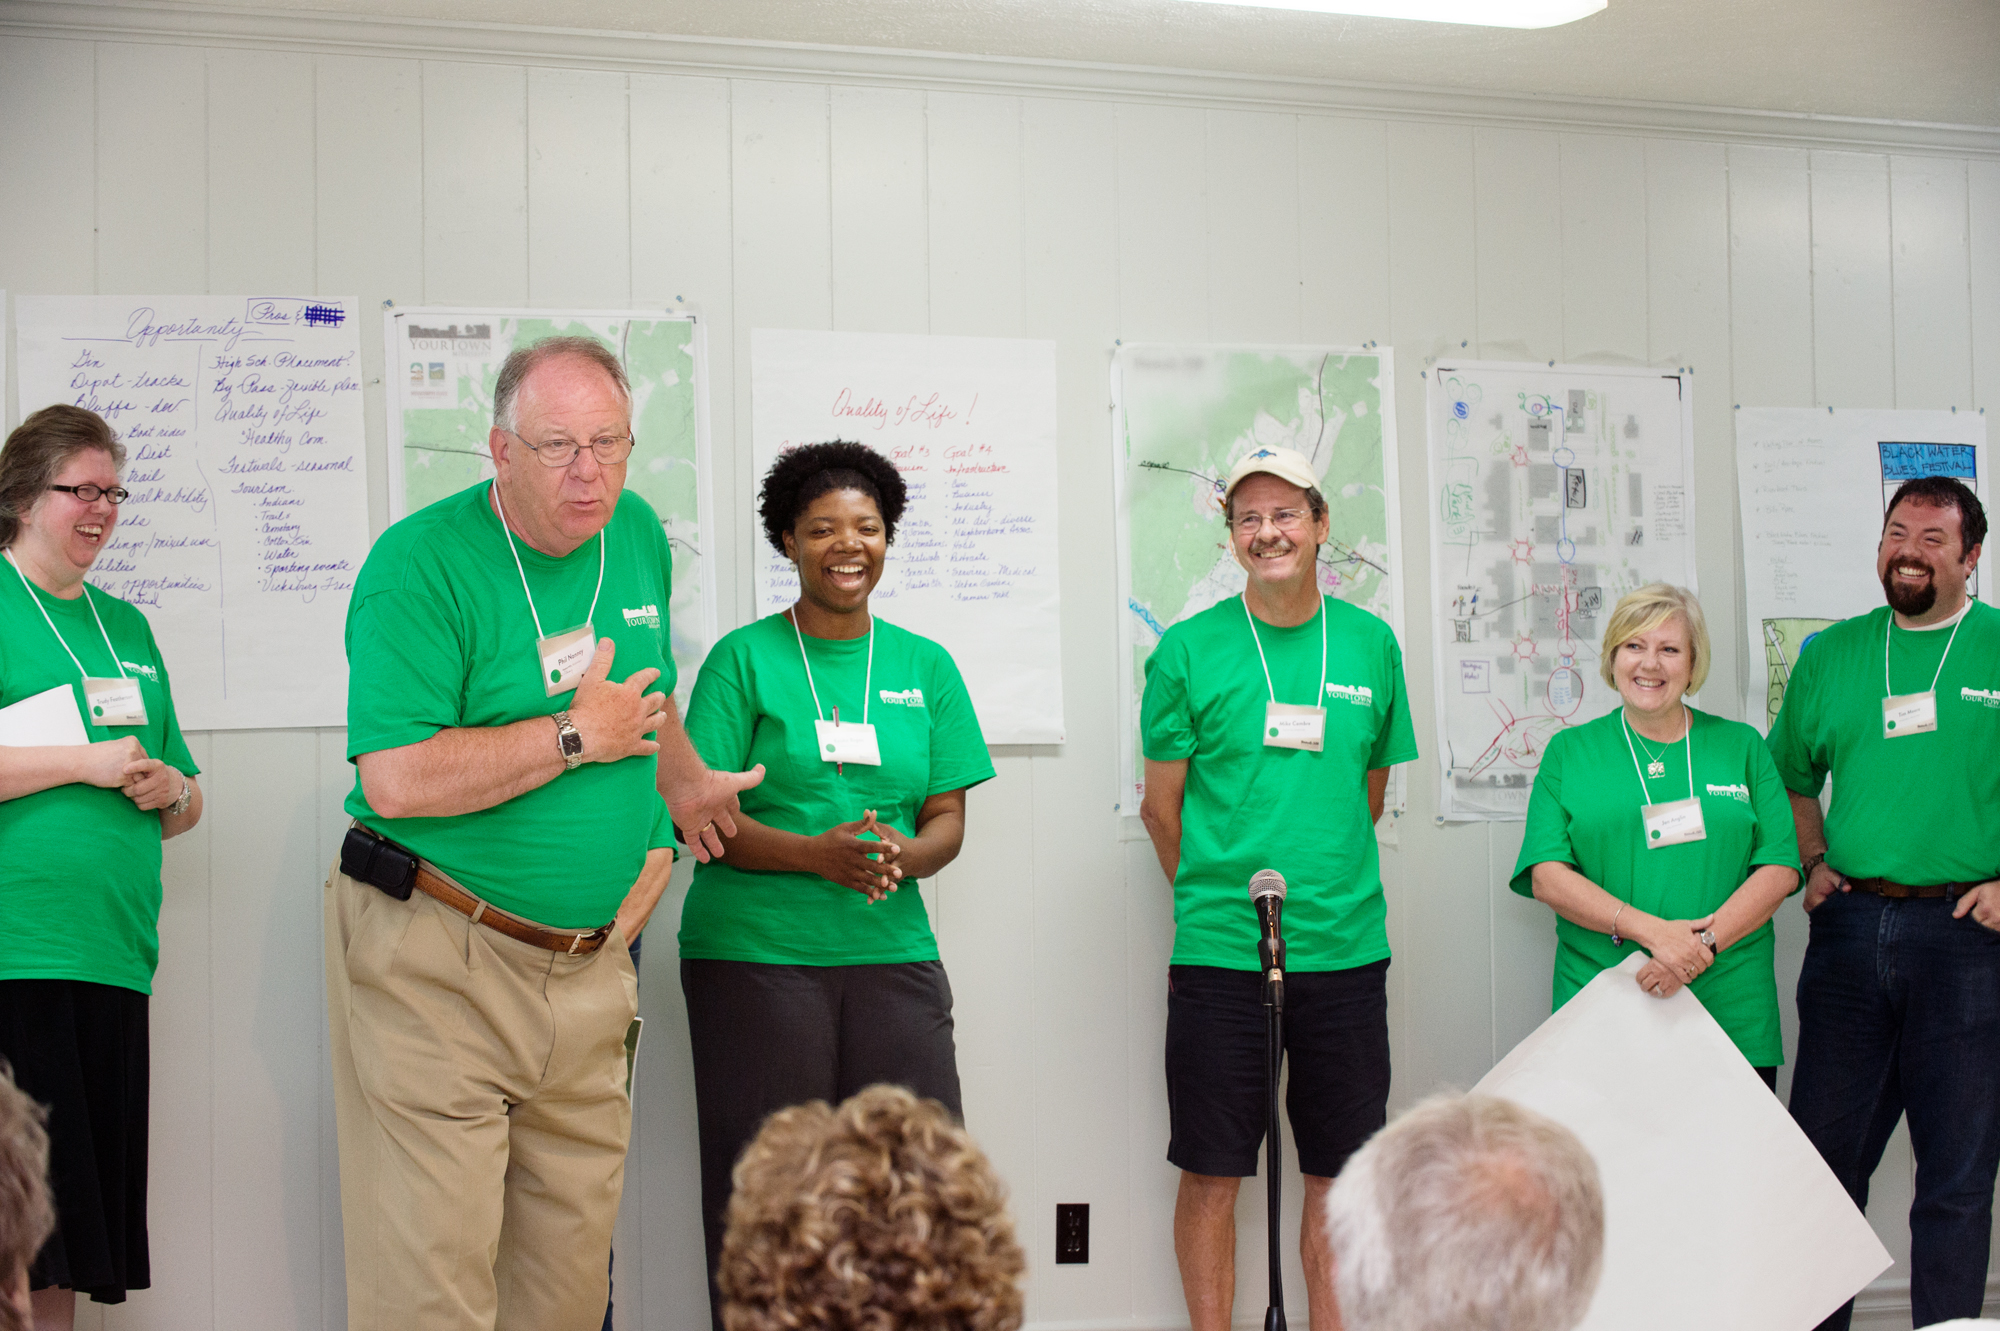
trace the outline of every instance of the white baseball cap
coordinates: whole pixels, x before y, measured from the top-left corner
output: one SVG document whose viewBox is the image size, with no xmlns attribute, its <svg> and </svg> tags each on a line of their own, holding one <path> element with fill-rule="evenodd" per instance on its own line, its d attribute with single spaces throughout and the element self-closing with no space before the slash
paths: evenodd
<svg viewBox="0 0 2000 1331">
<path fill-rule="evenodd" d="M 1226 499 L 1245 478 L 1258 473 L 1268 473 L 1305 489 L 1316 488 L 1319 482 L 1310 462 L 1303 454 L 1291 449 L 1259 446 L 1239 460 L 1231 470 L 1224 489 Z"/>
</svg>

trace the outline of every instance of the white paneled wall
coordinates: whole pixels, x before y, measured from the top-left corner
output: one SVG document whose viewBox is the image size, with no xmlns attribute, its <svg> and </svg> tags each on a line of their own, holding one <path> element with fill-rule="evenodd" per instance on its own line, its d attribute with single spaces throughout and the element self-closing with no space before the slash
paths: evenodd
<svg viewBox="0 0 2000 1331">
<path fill-rule="evenodd" d="M 1058 343 L 1060 540 L 1068 743 L 998 751 L 999 778 L 973 795 L 965 854 L 926 891 L 955 988 L 967 1118 L 1008 1179 L 1031 1258 L 1030 1321 L 1044 1328 L 1184 1325 L 1173 1255 L 1161 1053 L 1170 898 L 1147 842 L 1114 811 L 1114 571 L 1106 373 L 1114 340 L 1384 342 L 1398 357 L 1408 658 L 1420 744 L 1432 742 L 1422 371 L 1438 355 L 1694 367 L 1700 587 L 1720 640 L 1711 708 L 1734 715 L 1743 682 L 1731 414 L 1736 404 L 1944 407 L 2000 404 L 2000 143 L 1986 156 L 1708 137 L 1673 126 L 1607 133 L 1464 108 L 1457 116 L 1262 104 L 1208 105 L 1115 82 L 1069 94 L 924 79 L 919 61 L 893 75 L 799 74 L 678 73 L 606 52 L 503 58 L 443 31 L 433 49 L 219 37 L 20 36 L 0 21 L 0 285 L 17 293 L 294 291 L 402 303 L 695 306 L 708 322 L 724 626 L 751 612 L 750 330 L 777 327 L 1053 338 Z M 198 734 L 211 811 L 199 831 L 170 845 L 154 1030 L 153 1289 L 108 1312 L 86 1307 L 84 1327 L 335 1327 L 343 1324 L 338 1200 L 321 1003 L 318 886 L 342 825 L 344 733 L 334 730 Z M 1397 1103 L 1475 1079 L 1546 1014 L 1554 931 L 1547 911 L 1508 892 L 1518 825 L 1436 826 L 1429 757 L 1409 773 L 1410 813 L 1384 857 L 1396 960 L 1390 974 Z M 649 1024 L 618 1269 L 622 1324 L 675 1330 L 704 1324 L 691 1091 L 673 942 L 676 896 L 649 930 L 642 1001 Z M 1911 1166 L 1901 1138 L 1877 1179 L 1873 1219 L 1900 1258 Z M 1092 1263 L 1053 1267 L 1052 1204 L 1092 1203 Z M 1259 1190 L 1244 1190 L 1241 1315 L 1261 1308 Z M 380 384 L 370 381 L 371 517 L 386 521 Z M 1805 937 L 1795 905 L 1780 915 L 1781 991 L 1788 996 Z M 1863 1320 L 1895 1325 L 1894 1272 Z M 362 320 L 367 357 L 380 358 L 379 328 Z"/>
</svg>

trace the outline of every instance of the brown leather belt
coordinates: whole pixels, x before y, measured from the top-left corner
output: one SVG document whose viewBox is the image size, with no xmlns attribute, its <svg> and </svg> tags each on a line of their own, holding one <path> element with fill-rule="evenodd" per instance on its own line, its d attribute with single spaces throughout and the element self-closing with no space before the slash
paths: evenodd
<svg viewBox="0 0 2000 1331">
<path fill-rule="evenodd" d="M 1843 876 L 1846 882 L 1858 891 L 1891 899 L 1954 899 L 1979 884 L 1971 882 L 1955 882 L 1914 885 L 1895 882 L 1887 879 Z"/>
<path fill-rule="evenodd" d="M 599 949 L 609 937 L 615 921 L 588 931 L 557 931 L 510 914 L 481 900 L 466 890 L 419 865 L 414 876 L 414 886 L 432 898 L 471 919 L 518 941 L 566 955 L 587 955 Z"/>
</svg>

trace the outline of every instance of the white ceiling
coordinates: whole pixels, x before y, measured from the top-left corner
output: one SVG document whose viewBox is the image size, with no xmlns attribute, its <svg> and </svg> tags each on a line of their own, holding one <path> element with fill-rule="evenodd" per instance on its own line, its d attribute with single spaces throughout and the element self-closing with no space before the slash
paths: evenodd
<svg viewBox="0 0 2000 1331">
<path fill-rule="evenodd" d="M 1335 16 L 1163 0 L 557 0 L 206 0 L 217 8 L 302 10 L 1130 65 L 1525 94 L 1534 93 L 1984 126 L 2000 126 L 2000 0 L 1609 0 L 1608 10 L 1564 27 L 1527 31 Z"/>
</svg>

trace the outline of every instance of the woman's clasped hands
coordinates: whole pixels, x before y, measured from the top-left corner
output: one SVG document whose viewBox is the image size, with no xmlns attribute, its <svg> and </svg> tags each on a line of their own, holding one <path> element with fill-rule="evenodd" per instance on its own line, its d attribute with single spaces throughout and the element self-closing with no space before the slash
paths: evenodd
<svg viewBox="0 0 2000 1331">
<path fill-rule="evenodd" d="M 1715 918 L 1712 914 L 1697 920 L 1662 920 L 1643 937 L 1632 935 L 1650 954 L 1650 959 L 1637 973 L 1636 982 L 1648 993 L 1660 998 L 1670 997 L 1682 987 L 1689 984 L 1713 964 L 1716 957 L 1698 935 L 1712 927 Z"/>
<path fill-rule="evenodd" d="M 81 779 L 95 786 L 119 789 L 142 810 L 153 811 L 172 805 L 179 796 L 185 779 L 181 773 L 161 760 L 150 758 L 137 737 L 123 736 L 87 745 L 81 752 L 82 768 Z"/>
<path fill-rule="evenodd" d="M 829 881 L 867 896 L 871 904 L 896 891 L 904 872 L 895 862 L 904 850 L 901 835 L 893 828 L 877 822 L 875 810 L 869 809 L 862 819 L 836 825 L 814 838 L 819 850 L 817 872 Z"/>
</svg>

